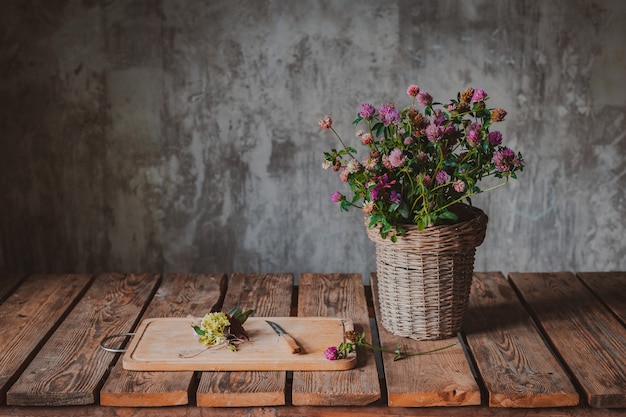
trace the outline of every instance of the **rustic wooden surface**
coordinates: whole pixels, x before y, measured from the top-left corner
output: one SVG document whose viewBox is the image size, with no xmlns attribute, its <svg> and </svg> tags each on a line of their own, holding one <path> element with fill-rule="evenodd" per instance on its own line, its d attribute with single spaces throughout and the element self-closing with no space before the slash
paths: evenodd
<svg viewBox="0 0 626 417">
<path fill-rule="evenodd" d="M 626 392 L 623 344 L 625 326 L 618 313 L 622 302 L 624 273 L 546 274 L 512 274 L 508 282 L 500 273 L 476 274 L 468 321 L 455 348 L 466 348 L 465 366 L 476 370 L 471 382 L 482 390 L 481 405 L 457 405 L 474 390 L 462 391 L 458 382 L 467 376 L 448 372 L 460 357 L 442 361 L 444 351 L 422 357 L 423 363 L 406 360 L 395 362 L 365 350 L 354 370 L 330 372 L 254 372 L 214 372 L 188 373 L 178 385 L 172 372 L 133 372 L 131 379 L 116 379 L 119 355 L 102 351 L 97 345 L 104 336 L 131 330 L 147 315 L 176 316 L 196 307 L 202 315 L 209 309 L 227 309 L 235 305 L 257 309 L 258 315 L 277 316 L 291 315 L 349 317 L 372 339 L 395 348 L 394 336 L 376 333 L 375 310 L 369 287 L 364 288 L 359 274 L 306 274 L 300 277 L 300 287 L 294 287 L 292 274 L 234 274 L 225 287 L 208 283 L 196 275 L 178 276 L 169 291 L 166 277 L 160 279 L 155 275 L 103 274 L 85 286 L 71 302 L 52 314 L 60 318 L 28 354 L 14 376 L 6 384 L 7 398 L 22 399 L 41 406 L 0 405 L 0 416 L 40 417 L 55 415 L 92 416 L 291 416 L 298 415 L 367 416 L 566 416 L 573 417 L 626 415 L 622 400 Z M 452 380 L 451 386 L 439 386 L 440 406 L 416 405 L 393 407 L 402 402 L 403 377 L 415 386 L 432 386 L 432 380 Z M 51 299 L 34 295 L 38 290 L 44 293 L 57 285 L 51 274 L 37 284 L 33 275 L 9 291 L 0 307 L 0 321 L 12 307 L 11 296 L 21 292 L 33 295 L 21 306 L 54 303 Z M 557 386 L 563 382 L 545 368 L 554 366 L 550 354 L 557 358 L 581 397 L 578 406 L 551 407 L 545 399 L 560 397 Z M 6 324 L 0 331 L 14 331 L 22 338 L 32 329 Z M 533 342 L 531 328 L 548 343 Z M 10 353 L 0 350 L 0 364 L 7 363 Z M 109 394 L 116 406 L 102 406 Z M 206 307 L 203 297 L 219 300 Z M 101 404 L 62 406 L 97 401 Z M 418 350 L 434 347 L 417 344 Z M 186 403 L 175 407 L 161 407 Z"/>
<path fill-rule="evenodd" d="M 286 401 L 285 395 L 286 371 L 237 371 L 235 372 L 202 372 L 195 399 L 199 407 L 230 407 L 284 405 Z M 234 307 L 239 306 L 243 309 L 255 309 L 255 315 L 264 316 L 289 316 L 293 289 L 293 274 L 235 274 L 230 278 L 223 309 L 227 311 Z"/>
<path fill-rule="evenodd" d="M 435 341 L 417 341 L 393 335 L 379 324 L 378 329 L 381 345 L 387 349 L 393 350 L 400 344 L 404 352 L 424 352 L 455 344 L 448 348 L 431 354 L 413 356 L 395 361 L 393 354 L 382 354 L 387 385 L 388 405 L 395 407 L 427 407 L 450 406 L 466 406 L 479 405 L 481 401 L 481 394 L 465 356 L 461 341 L 457 338 L 453 338 Z M 372 273 L 371 280 L 374 298 L 374 305 L 378 314 L 380 308 L 378 299 L 376 295 L 377 275 Z"/>
<path fill-rule="evenodd" d="M 153 407 L 133 408 L 90 406 L 75 407 L 5 407 L 0 410 L 0 417 L 57 417 L 61 416 L 78 417 L 241 417 L 352 417 L 487 417 L 621 417 L 625 415 L 623 410 L 611 409 L 596 409 L 583 407 L 573 408 L 515 409 L 480 407 L 454 407 L 402 408 L 376 404 L 365 407 L 353 406 L 334 406 L 330 407 L 298 406 L 220 408 L 196 407 L 183 406 L 179 407 Z"/>
<path fill-rule="evenodd" d="M 620 320 L 622 324 L 626 324 L 626 272 L 584 272 L 577 274 L 596 296 L 600 298 L 608 307 Z"/>
<path fill-rule="evenodd" d="M 0 304 L 4 301 L 6 297 L 16 289 L 26 276 L 22 274 L 0 274 Z"/>
<path fill-rule="evenodd" d="M 250 317 L 244 325 L 250 340 L 240 345 L 235 354 L 228 348 L 209 349 L 198 343 L 198 339 L 191 329 L 191 323 L 200 323 L 201 317 L 169 317 L 148 319 L 142 322 L 131 341 L 123 358 L 124 369 L 144 371 L 267 371 L 278 370 L 323 371 L 352 369 L 356 363 L 356 355 L 352 355 L 344 360 L 330 361 L 325 358 L 324 352 L 330 345 L 345 341 L 345 332 L 353 329 L 351 320 L 340 318 L 316 317 Z M 282 338 L 268 325 L 267 320 L 271 320 L 283 329 L 301 349 L 301 353 L 292 353 L 292 347 L 281 342 Z"/>
<path fill-rule="evenodd" d="M 79 297 L 90 282 L 91 276 L 87 275 L 33 275 L 27 280 L 0 305 L 0 404 L 5 402 L 6 391 L 26 365 L 33 352 L 37 351 L 40 345 L 63 319 L 65 314 L 73 307 Z"/>
<path fill-rule="evenodd" d="M 194 372 L 134 372 L 123 369 L 121 360 L 117 362 L 100 393 L 100 401 L 102 405 L 113 406 L 162 406 L 181 405 L 189 403 L 189 390 L 194 381 Z M 163 281 L 145 313 L 141 319 L 160 317 L 184 317 L 188 315 L 201 315 L 219 309 L 219 304 L 226 288 L 226 274 L 169 274 L 164 277 Z"/>
<path fill-rule="evenodd" d="M 551 407 L 574 406 L 578 404 L 579 397 L 568 376 L 533 325 L 531 319 L 505 278 L 501 273 L 474 273 L 468 314 L 463 330 L 488 394 L 490 407 Z"/>
<path fill-rule="evenodd" d="M 626 329 L 609 311 L 583 284 L 575 275 L 569 272 L 558 273 L 511 273 L 510 278 L 535 316 L 538 323 L 585 393 L 588 403 L 593 407 L 626 407 Z"/>
<path fill-rule="evenodd" d="M 138 275 L 105 274 L 97 277 L 86 293 L 39 352 L 18 380 L 7 392 L 7 404 L 16 405 L 78 405 L 94 403 L 98 397 L 98 387 L 113 360 L 108 353 L 100 349 L 100 341 L 110 335 L 128 332 L 132 329 L 139 315 L 155 289 L 159 278 L 152 274 Z"/>
<path fill-rule="evenodd" d="M 358 351 L 358 360 L 355 369 L 344 371 L 314 372 L 293 372 L 292 402 L 295 405 L 364 405 L 374 402 L 382 396 L 373 352 L 369 350 Z M 354 323 L 355 331 L 364 331 L 367 335 L 367 340 L 371 343 L 371 331 L 362 278 L 359 274 L 302 274 L 300 278 L 298 301 L 298 317 L 322 316 L 351 318 Z M 337 344 L 343 340 L 337 340 Z"/>
</svg>

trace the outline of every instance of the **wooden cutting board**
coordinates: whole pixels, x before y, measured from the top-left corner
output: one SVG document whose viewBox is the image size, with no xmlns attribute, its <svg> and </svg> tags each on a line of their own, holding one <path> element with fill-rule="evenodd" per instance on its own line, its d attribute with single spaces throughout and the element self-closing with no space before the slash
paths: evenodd
<svg viewBox="0 0 626 417">
<path fill-rule="evenodd" d="M 191 325 L 199 322 L 202 318 L 154 318 L 143 320 L 123 357 L 123 367 L 128 370 L 141 371 L 224 371 L 286 370 L 297 371 L 345 370 L 353 368 L 356 364 L 356 353 L 352 353 L 348 358 L 340 360 L 326 360 L 324 352 L 329 346 L 336 346 L 345 341 L 345 332 L 353 330 L 352 320 L 323 317 L 249 317 L 244 326 L 251 340 L 239 345 L 237 351 L 233 352 L 227 348 L 207 349 L 199 342 Z M 278 324 L 296 340 L 301 349 L 300 353 L 292 354 L 265 320 L 270 320 Z"/>
</svg>

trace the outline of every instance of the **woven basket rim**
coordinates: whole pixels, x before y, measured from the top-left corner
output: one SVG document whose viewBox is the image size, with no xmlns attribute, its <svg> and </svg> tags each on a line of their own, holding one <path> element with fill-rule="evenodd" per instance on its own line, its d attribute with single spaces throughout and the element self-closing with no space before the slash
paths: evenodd
<svg viewBox="0 0 626 417">
<path fill-rule="evenodd" d="M 413 224 L 402 225 L 406 232 L 404 236 L 398 236 L 396 242 L 392 242 L 389 238 L 383 239 L 380 235 L 380 226 L 369 228 L 369 221 L 365 218 L 365 225 L 369 238 L 378 245 L 388 245 L 399 250 L 439 253 L 448 251 L 455 252 L 461 252 L 473 249 L 481 245 L 485 238 L 488 216 L 479 208 L 465 204 L 460 204 L 458 208 L 473 217 L 469 219 L 458 223 L 448 225 L 432 226 L 421 231 Z"/>
</svg>

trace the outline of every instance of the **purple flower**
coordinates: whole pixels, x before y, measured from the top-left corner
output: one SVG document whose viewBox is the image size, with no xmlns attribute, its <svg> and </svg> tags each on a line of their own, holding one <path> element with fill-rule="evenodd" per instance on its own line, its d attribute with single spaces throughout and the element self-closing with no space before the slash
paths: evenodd
<svg viewBox="0 0 626 417">
<path fill-rule="evenodd" d="M 450 177 L 448 173 L 442 170 L 441 170 L 437 172 L 435 176 L 435 180 L 438 185 L 441 185 L 447 183 L 450 179 Z"/>
<path fill-rule="evenodd" d="M 338 191 L 336 191 L 332 193 L 330 197 L 331 201 L 335 203 L 339 203 L 345 197 Z"/>
<path fill-rule="evenodd" d="M 486 99 L 487 95 L 483 89 L 475 89 L 471 100 L 472 103 L 480 101 L 484 101 Z"/>
<path fill-rule="evenodd" d="M 379 109 L 379 114 L 383 117 L 393 108 L 395 108 L 395 105 L 393 104 L 388 103 L 381 105 L 381 107 Z"/>
<path fill-rule="evenodd" d="M 389 181 L 389 179 L 388 174 L 385 174 L 380 177 L 379 177 L 378 181 L 379 185 L 383 188 L 391 188 L 392 185 L 396 183 L 396 181 L 395 180 Z"/>
<path fill-rule="evenodd" d="M 372 105 L 368 103 L 362 103 L 360 107 L 360 116 L 367 119 L 373 117 L 376 111 L 375 107 Z"/>
<path fill-rule="evenodd" d="M 501 132 L 497 131 L 494 131 L 489 133 L 488 138 L 489 142 L 492 146 L 496 146 L 501 144 L 502 142 L 502 136 Z"/>
<path fill-rule="evenodd" d="M 438 126 L 442 125 L 445 121 L 446 119 L 445 114 L 439 109 L 437 109 L 433 117 L 433 122 Z"/>
<path fill-rule="evenodd" d="M 365 185 L 365 186 L 369 191 L 370 196 L 370 200 L 375 201 L 378 197 L 378 190 L 379 192 L 378 186 L 373 183 L 369 182 L 368 181 Z"/>
<path fill-rule="evenodd" d="M 373 201 L 377 199 L 381 190 L 388 189 L 397 182 L 394 180 L 389 181 L 388 174 L 385 174 L 380 177 L 378 177 L 376 186 L 369 190 L 370 195 L 370 199 Z M 365 185 L 369 188 L 373 185 L 369 183 Z"/>
<path fill-rule="evenodd" d="M 417 99 L 418 103 L 422 106 L 426 106 L 432 104 L 433 98 L 428 92 L 422 91 L 418 94 Z"/>
<path fill-rule="evenodd" d="M 395 168 L 399 167 L 399 166 L 403 165 L 406 160 L 406 159 L 403 155 L 402 150 L 398 149 L 394 149 L 390 152 L 389 157 L 389 161 L 392 167 Z"/>
<path fill-rule="evenodd" d="M 469 129 L 467 136 L 467 140 L 470 145 L 470 146 L 475 147 L 479 145 L 480 143 L 480 133 L 479 131 L 475 129 L 471 129 L 470 131 Z"/>
<path fill-rule="evenodd" d="M 455 139 L 458 139 L 459 133 L 460 133 L 453 124 L 449 124 L 445 127 L 444 134 L 447 135 L 448 135 Z"/>
<path fill-rule="evenodd" d="M 435 124 L 430 124 L 427 128 L 426 126 L 425 132 L 427 137 L 430 142 L 437 142 L 442 139 L 444 131 L 442 127 Z"/>
<path fill-rule="evenodd" d="M 506 147 L 501 150 L 494 152 L 493 157 L 493 163 L 495 164 L 497 172 L 508 172 L 512 170 L 512 169 L 521 165 L 523 162 L 516 158 L 514 151 Z"/>
<path fill-rule="evenodd" d="M 339 357 L 339 352 L 337 348 L 338 347 L 332 346 L 330 347 L 329 347 L 324 351 L 324 355 L 327 360 L 337 360 Z"/>
<path fill-rule="evenodd" d="M 390 194 L 389 198 L 391 202 L 396 204 L 400 204 L 401 200 L 401 194 L 397 192 L 394 190 L 393 189 L 390 193 Z"/>
<path fill-rule="evenodd" d="M 467 140 L 470 145 L 471 146 L 475 147 L 479 145 L 481 140 L 480 130 L 482 126 L 478 123 L 472 123 L 469 127 L 467 133 Z"/>
<path fill-rule="evenodd" d="M 381 112 L 383 124 L 386 126 L 400 122 L 401 118 L 400 114 L 399 113 L 395 108 L 396 107 L 391 107 L 383 114 L 381 110 Z"/>
</svg>

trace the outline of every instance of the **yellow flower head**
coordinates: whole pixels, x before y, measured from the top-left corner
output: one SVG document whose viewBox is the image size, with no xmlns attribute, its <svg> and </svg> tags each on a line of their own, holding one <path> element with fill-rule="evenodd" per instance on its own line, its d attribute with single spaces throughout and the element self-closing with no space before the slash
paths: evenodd
<svg viewBox="0 0 626 417">
<path fill-rule="evenodd" d="M 221 344 L 226 340 L 225 331 L 226 328 L 231 325 L 227 315 L 221 312 L 213 312 L 205 315 L 200 324 L 200 328 L 205 333 L 199 337 L 199 342 L 208 346 Z"/>
</svg>

